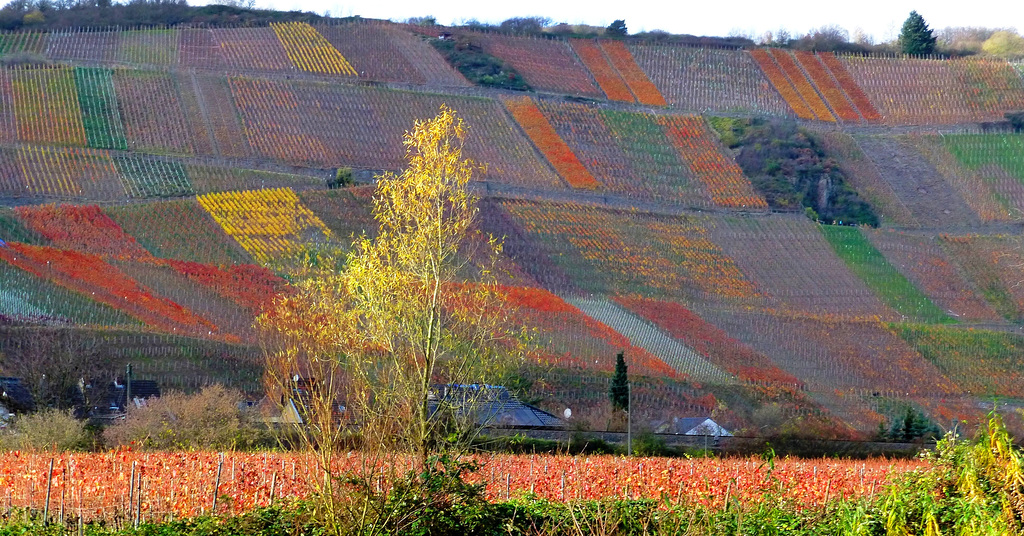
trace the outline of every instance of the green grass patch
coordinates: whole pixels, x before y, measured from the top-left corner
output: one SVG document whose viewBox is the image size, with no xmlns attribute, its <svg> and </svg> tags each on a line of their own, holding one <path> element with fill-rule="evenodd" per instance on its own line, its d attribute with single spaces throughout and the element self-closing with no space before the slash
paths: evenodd
<svg viewBox="0 0 1024 536">
<path fill-rule="evenodd" d="M 10 209 L 0 209 L 0 240 L 7 242 L 19 242 L 29 244 L 40 245 L 44 244 L 44 239 L 35 232 L 24 225 Z"/>
<path fill-rule="evenodd" d="M 181 162 L 146 158 L 133 155 L 113 156 L 114 163 L 122 183 L 128 196 L 132 198 L 176 197 L 196 194 Z"/>
<path fill-rule="evenodd" d="M 44 316 L 54 320 L 66 320 L 78 325 L 115 326 L 142 326 L 141 322 L 127 314 L 106 305 L 94 301 L 83 295 L 36 276 L 0 260 L 0 289 L 12 297 L 10 301 L 19 303 L 23 314 L 37 315 L 40 310 Z"/>
<path fill-rule="evenodd" d="M 45 52 L 45 48 L 48 40 L 48 34 L 40 32 L 13 32 L 9 33 L 0 34 L 0 54 L 13 54 L 20 53 L 41 54 Z"/>
<path fill-rule="evenodd" d="M 170 258 L 219 265 L 252 263 L 253 259 L 229 236 L 198 203 L 194 197 L 180 200 L 132 204 L 108 208 L 104 211 L 154 256 L 161 258 Z"/>
<path fill-rule="evenodd" d="M 622 150 L 638 164 L 638 168 L 644 171 L 644 180 L 656 184 L 677 187 L 685 187 L 688 183 L 688 171 L 681 159 L 678 151 L 667 138 L 661 125 L 657 124 L 652 117 L 644 114 L 607 110 L 602 112 L 602 118 Z"/>
<path fill-rule="evenodd" d="M 889 328 L 911 345 L 942 372 L 961 387 L 975 395 L 1021 396 L 1024 391 L 1024 365 L 1019 358 L 1024 352 L 1024 336 L 1003 332 L 908 324 L 890 324 Z"/>
<path fill-rule="evenodd" d="M 113 71 L 109 69 L 97 68 L 75 67 L 75 81 L 78 92 L 78 99 L 87 140 L 90 147 L 106 149 L 127 150 L 127 143 L 123 126 L 118 110 L 112 77 Z"/>
<path fill-rule="evenodd" d="M 852 271 L 888 305 L 901 314 L 918 321 L 943 324 L 956 323 L 956 320 L 946 314 L 889 263 L 882 253 L 875 248 L 857 228 L 844 226 L 823 225 L 819 228 L 836 253 Z"/>
<path fill-rule="evenodd" d="M 976 169 L 988 165 L 999 165 L 1018 180 L 1024 182 L 1024 135 L 1018 134 L 956 134 L 942 136 L 946 147 L 960 163 L 971 169 Z"/>
</svg>

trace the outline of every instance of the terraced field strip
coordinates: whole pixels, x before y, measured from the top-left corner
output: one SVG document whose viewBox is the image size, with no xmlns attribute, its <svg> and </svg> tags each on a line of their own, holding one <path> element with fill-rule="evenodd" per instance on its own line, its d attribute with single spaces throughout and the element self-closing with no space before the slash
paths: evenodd
<svg viewBox="0 0 1024 536">
<path fill-rule="evenodd" d="M 1017 238 L 997 235 L 991 236 L 939 234 L 940 243 L 965 273 L 968 279 L 994 309 L 1005 319 L 1014 323 L 1024 322 L 1024 289 L 1017 274 L 1024 257 L 1017 251 L 1020 247 Z"/>
<path fill-rule="evenodd" d="M 909 344 L 890 331 L 888 325 L 875 321 L 851 321 L 837 318 L 739 312 L 707 309 L 701 313 L 703 318 L 767 356 L 782 369 L 804 381 L 809 392 L 841 415 L 848 412 L 852 421 L 856 422 L 857 416 L 874 397 L 882 396 L 914 401 L 929 407 L 939 406 L 943 397 L 954 398 L 964 391 Z M 878 414 L 868 421 L 868 427 L 877 426 Z"/>
<path fill-rule="evenodd" d="M 120 310 L 140 320 L 149 326 L 170 333 L 187 334 L 206 336 L 217 330 L 216 326 L 170 300 L 153 295 L 150 291 L 98 256 L 84 253 L 41 246 L 32 246 L 14 243 L 0 249 L 0 258 L 8 263 L 61 286 L 89 297 L 94 300 Z"/>
<path fill-rule="evenodd" d="M 17 242 L 35 245 L 39 245 L 44 243 L 44 238 L 23 223 L 12 209 L 4 208 L 0 208 L 0 240 L 7 242 Z"/>
<path fill-rule="evenodd" d="M 0 195 L 15 199 L 26 196 L 29 192 L 27 184 L 17 157 L 18 151 L 16 148 L 12 148 L 0 147 Z"/>
<path fill-rule="evenodd" d="M 755 191 L 749 179 L 744 176 L 741 168 L 730 158 L 724 155 L 722 150 L 714 140 L 702 117 L 698 116 L 660 116 L 660 120 L 668 137 L 674 144 L 695 177 L 703 183 L 713 202 L 722 207 L 752 210 L 766 210 L 768 206 L 764 198 Z"/>
<path fill-rule="evenodd" d="M 872 135 L 856 137 L 862 151 L 868 156 L 882 177 L 897 195 L 902 204 L 909 209 L 920 225 L 931 227 L 954 228 L 960 225 L 980 225 L 980 218 L 950 184 L 935 169 L 906 138 L 894 136 L 882 136 Z"/>
<path fill-rule="evenodd" d="M 66 60 L 105 63 L 113 62 L 117 56 L 118 42 L 118 32 L 107 30 L 95 31 L 91 29 L 76 28 L 65 30 L 57 30 L 50 33 L 46 54 L 50 60 Z"/>
<path fill-rule="evenodd" d="M 619 332 L 630 340 L 633 345 L 643 348 L 663 361 L 678 372 L 695 381 L 719 383 L 735 383 L 735 378 L 723 371 L 694 351 L 666 334 L 653 325 L 604 298 L 570 297 L 564 298 L 567 302 L 578 308 L 589 316 Z"/>
<path fill-rule="evenodd" d="M 455 87 L 470 87 L 474 86 L 458 70 L 451 66 L 435 48 L 420 37 L 410 32 L 416 26 L 404 25 L 395 25 L 394 31 L 389 32 L 389 38 L 403 55 L 417 70 L 428 86 Z M 429 37 L 438 37 L 434 35 Z"/>
<path fill-rule="evenodd" d="M 302 125 L 305 112 L 301 109 L 295 95 L 287 84 L 265 80 L 231 77 L 229 81 L 234 101 L 241 115 L 246 137 L 252 148 L 261 155 L 294 164 L 326 167 L 330 165 L 328 149 L 320 139 L 308 133 Z"/>
<path fill-rule="evenodd" d="M 750 54 L 761 68 L 765 75 L 778 92 L 800 119 L 815 119 L 816 115 L 804 100 L 770 53 L 763 49 L 750 49 Z"/>
<path fill-rule="evenodd" d="M 778 368 L 769 358 L 730 336 L 726 332 L 711 324 L 678 303 L 634 296 L 613 298 L 615 303 L 650 322 L 672 337 L 722 369 L 746 382 L 779 386 L 791 389 L 803 388 L 803 382 Z"/>
<path fill-rule="evenodd" d="M 777 48 L 769 48 L 770 52 L 777 63 L 789 79 L 801 97 L 808 105 L 814 113 L 817 119 L 829 122 L 835 122 L 835 118 L 790 53 Z"/>
<path fill-rule="evenodd" d="M 504 99 L 506 107 L 531 140 L 545 156 L 562 178 L 573 188 L 596 189 L 602 186 L 597 180 L 583 165 L 577 156 L 561 138 L 541 111 L 529 97 Z"/>
<path fill-rule="evenodd" d="M 15 68 L 10 71 L 18 133 L 18 137 L 21 141 L 45 144 L 84 146 L 88 143 L 83 125 L 75 81 L 74 69 L 62 66 L 36 68 Z"/>
<path fill-rule="evenodd" d="M 42 55 L 46 52 L 49 35 L 49 32 L 26 31 L 22 30 L 17 32 L 6 32 L 0 35 L 0 54 L 4 54 L 29 53 Z"/>
<path fill-rule="evenodd" d="M 760 298 L 758 289 L 739 270 L 733 260 L 711 241 L 705 219 L 690 217 L 664 217 L 640 213 L 600 209 L 592 206 L 507 200 L 501 204 L 514 218 L 505 225 L 517 227 L 493 229 L 500 235 L 520 234 L 529 238 L 538 254 L 570 278 L 582 291 L 594 294 L 628 294 L 661 295 L 725 301 L 731 303 L 749 303 Z M 547 280 L 546 273 L 536 273 L 538 280 Z"/>
<path fill-rule="evenodd" d="M 883 226 L 894 225 L 911 228 L 919 226 L 911 211 L 900 199 L 891 185 L 882 177 L 879 169 L 860 147 L 853 136 L 843 131 L 831 129 L 820 133 L 820 138 L 827 153 L 836 160 L 849 183 L 859 194 L 873 206 Z"/>
<path fill-rule="evenodd" d="M 357 72 L 349 62 L 328 40 L 309 24 L 301 22 L 270 23 L 270 24 L 293 64 L 301 70 L 314 73 L 358 76 Z"/>
<path fill-rule="evenodd" d="M 196 74 L 194 86 L 198 105 L 201 110 L 205 110 L 205 118 L 214 139 L 213 144 L 219 156 L 244 158 L 251 156 L 251 150 L 243 130 L 242 121 L 236 108 L 228 82 L 224 77 L 205 74 Z"/>
<path fill-rule="evenodd" d="M 164 154 L 195 154 L 192 139 L 192 130 L 185 115 L 185 108 L 179 93 L 180 89 L 172 73 L 127 69 L 116 69 L 113 74 L 113 81 L 129 148 L 133 150 Z"/>
<path fill-rule="evenodd" d="M 895 319 L 894 314 L 862 280 L 852 273 L 845 263 L 839 258 L 816 225 L 802 217 L 781 216 L 768 218 L 747 218 L 729 217 L 715 218 L 709 238 L 734 260 L 739 270 L 754 282 L 759 290 L 769 297 L 767 304 L 782 310 L 823 316 Z"/>
<path fill-rule="evenodd" d="M 142 322 L 126 313 L 85 295 L 50 281 L 46 278 L 7 262 L 0 251 L 0 317 L 11 316 L 18 320 L 47 323 L 70 323 L 81 327 L 96 326 L 125 328 L 142 326 Z"/>
<path fill-rule="evenodd" d="M 124 200 L 126 195 L 121 185 L 118 173 L 107 152 L 93 149 L 40 147 L 36 146 L 22 146 L 17 149 L 17 162 L 29 192 L 42 197 L 102 200 Z"/>
<path fill-rule="evenodd" d="M 326 242 L 331 235 L 327 227 L 301 203 L 295 192 L 288 188 L 282 188 L 228 193 L 214 193 L 198 196 L 199 202 L 225 230 L 232 237 L 261 264 L 288 263 L 293 256 L 309 245 Z"/>
<path fill-rule="evenodd" d="M 219 336 L 232 342 L 257 343 L 254 326 L 255 315 L 252 311 L 240 306 L 233 300 L 222 295 L 215 290 L 189 277 L 170 266 L 163 263 L 143 262 L 131 260 L 119 260 L 111 262 L 115 267 L 147 289 L 209 321 L 219 329 Z M 267 299 L 274 299 L 271 294 Z"/>
<path fill-rule="evenodd" d="M 179 50 L 178 59 L 181 66 L 186 67 L 194 67 L 208 69 L 224 69 L 225 61 L 219 42 L 215 39 L 212 28 L 183 28 L 178 30 L 179 40 Z"/>
<path fill-rule="evenodd" d="M 18 206 L 15 211 L 21 221 L 46 241 L 47 245 L 59 248 L 108 257 L 148 259 L 151 255 L 96 205 L 51 205 Z"/>
<path fill-rule="evenodd" d="M 928 296 L 938 306 L 960 320 L 971 322 L 999 322 L 1000 316 L 972 287 L 971 283 L 965 279 L 957 265 L 943 249 L 934 237 L 895 231 L 861 229 L 861 231 L 886 258 L 895 267 Z"/>
<path fill-rule="evenodd" d="M 868 96 L 854 79 L 841 61 L 831 52 L 820 52 L 818 57 L 838 83 L 840 88 L 849 96 L 851 101 L 861 116 L 869 122 L 879 121 L 883 118 L 878 112 Z"/>
<path fill-rule="evenodd" d="M 269 27 L 257 28 L 220 28 L 211 30 L 214 39 L 219 46 L 226 67 L 243 71 L 291 71 L 295 68 L 275 30 Z"/>
<path fill-rule="evenodd" d="M 630 369 L 635 375 L 659 378 L 671 378 L 677 376 L 677 372 L 663 361 L 643 348 L 634 346 L 627 337 L 588 315 L 575 306 L 546 290 L 532 287 L 507 286 L 498 288 L 506 303 L 516 311 L 517 321 L 528 327 L 538 329 L 537 350 L 530 357 L 548 370 L 553 366 L 562 369 L 606 373 L 612 372 L 615 364 L 615 355 L 619 352 L 626 353 L 630 361 Z"/>
<path fill-rule="evenodd" d="M 797 50 L 793 54 L 836 116 L 841 120 L 847 122 L 859 122 L 861 118 L 857 111 L 849 100 L 844 92 L 821 62 L 816 54 L 812 52 Z"/>
<path fill-rule="evenodd" d="M 955 124 L 971 122 L 1002 120 L 1007 109 L 1018 109 L 1024 106 L 1024 81 L 1015 75 L 1011 66 L 1006 61 L 974 58 L 952 60 L 905 58 L 887 58 L 847 56 L 841 59 L 853 79 L 857 81 L 890 124 Z"/>
<path fill-rule="evenodd" d="M 600 40 L 600 45 L 606 56 L 620 75 L 640 104 L 660 106 L 666 106 L 667 102 L 656 86 L 651 81 L 641 68 L 637 64 L 629 50 L 622 41 L 614 40 Z"/>
<path fill-rule="evenodd" d="M 690 166 L 683 160 L 680 151 L 667 135 L 658 117 L 652 115 L 608 110 L 603 110 L 600 115 L 614 141 L 632 161 L 636 175 L 632 176 L 633 190 L 649 190 L 656 198 L 676 202 L 696 204 L 707 200 L 702 189 L 692 184 Z"/>
<path fill-rule="evenodd" d="M 203 208 L 194 197 L 179 200 L 129 204 L 106 208 L 105 212 L 152 255 L 162 259 L 175 259 L 217 266 L 225 266 L 252 263 L 253 259 Z"/>
<path fill-rule="evenodd" d="M 955 319 L 951 318 L 891 265 L 888 261 L 866 238 L 858 228 L 833 225 L 821 225 L 820 229 L 838 256 L 845 262 L 852 272 L 856 274 L 891 307 L 901 314 L 913 320 L 931 323 L 956 323 Z"/>
<path fill-rule="evenodd" d="M 942 136 L 942 140 L 947 148 L 961 164 L 975 171 L 991 165 L 999 166 L 1019 181 L 1024 184 L 1024 135 L 1020 134 L 951 134 Z"/>
<path fill-rule="evenodd" d="M 1024 352 L 1024 338 L 1017 334 L 983 330 L 904 324 L 890 324 L 888 328 L 904 339 L 964 390 L 979 396 L 1004 396 L 1017 397 L 1024 396 L 1024 369 L 1019 358 Z"/>
<path fill-rule="evenodd" d="M 572 95 L 600 98 L 604 95 L 592 79 L 584 66 L 575 55 L 567 42 L 560 40 L 513 36 L 494 33 L 473 34 L 473 38 L 479 42 L 486 53 L 510 63 L 516 71 L 521 74 L 529 86 L 537 90 Z"/>
<path fill-rule="evenodd" d="M 74 67 L 75 79 L 78 92 L 78 99 L 82 117 L 82 122 L 89 146 L 94 148 L 124 150 L 128 149 L 124 127 L 121 120 L 113 80 L 113 70 L 102 68 Z"/>
<path fill-rule="evenodd" d="M 597 41 L 588 39 L 570 39 L 571 46 L 583 63 L 589 70 L 608 99 L 625 102 L 637 102 L 624 80 L 609 62 Z"/>
<path fill-rule="evenodd" d="M 388 25 L 370 22 L 355 22 L 350 24 L 316 26 L 315 29 L 352 64 L 357 65 L 358 77 L 379 81 L 402 82 L 419 85 L 427 84 L 427 80 L 409 60 L 394 41 L 397 33 L 405 33 Z"/>
<path fill-rule="evenodd" d="M 916 149 L 955 191 L 978 217 L 984 222 L 1001 221 L 1016 221 L 1024 208 L 1024 183 L 1012 176 L 998 165 L 988 165 L 975 169 L 965 166 L 948 148 L 944 136 L 932 135 L 911 135 L 906 138 L 907 143 Z"/>
<path fill-rule="evenodd" d="M 152 198 L 190 196 L 195 194 L 184 167 L 179 161 L 146 158 L 135 155 L 116 155 L 113 160 L 118 170 L 125 190 L 130 198 Z"/>
<path fill-rule="evenodd" d="M 977 57 L 959 59 L 951 61 L 954 70 L 965 85 L 965 95 L 970 105 L 980 111 L 988 112 L 994 115 L 1004 111 L 1018 111 L 1024 109 L 1024 80 L 1008 61 L 1001 59 Z"/>
<path fill-rule="evenodd" d="M 179 29 L 155 28 L 153 29 L 122 31 L 118 33 L 116 58 L 119 63 L 142 65 L 153 65 L 170 66 L 178 64 L 179 46 Z"/>
<path fill-rule="evenodd" d="M 650 78 L 668 102 L 678 109 L 694 112 L 750 113 L 787 117 L 794 115 L 791 108 L 772 87 L 757 64 L 746 51 L 630 43 L 629 48 L 636 62 Z"/>
</svg>

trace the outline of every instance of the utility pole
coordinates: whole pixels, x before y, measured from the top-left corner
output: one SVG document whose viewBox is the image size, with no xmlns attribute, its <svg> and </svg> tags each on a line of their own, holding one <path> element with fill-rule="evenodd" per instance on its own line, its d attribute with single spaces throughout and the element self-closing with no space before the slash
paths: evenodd
<svg viewBox="0 0 1024 536">
<path fill-rule="evenodd" d="M 126 367 L 126 376 L 125 391 L 126 395 L 125 406 L 125 411 L 128 412 L 129 405 L 132 401 L 131 385 L 132 379 L 132 366 L 129 362 Z"/>
</svg>

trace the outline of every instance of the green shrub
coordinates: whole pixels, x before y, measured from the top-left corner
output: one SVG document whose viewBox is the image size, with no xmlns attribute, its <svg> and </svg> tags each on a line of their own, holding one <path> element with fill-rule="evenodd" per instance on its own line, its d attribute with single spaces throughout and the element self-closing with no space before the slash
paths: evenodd
<svg viewBox="0 0 1024 536">
<path fill-rule="evenodd" d="M 0 435 L 0 446 L 6 449 L 53 451 L 87 450 L 92 446 L 92 435 L 84 422 L 73 417 L 70 411 L 55 409 L 47 409 L 33 413 L 17 416 L 11 429 Z"/>
</svg>

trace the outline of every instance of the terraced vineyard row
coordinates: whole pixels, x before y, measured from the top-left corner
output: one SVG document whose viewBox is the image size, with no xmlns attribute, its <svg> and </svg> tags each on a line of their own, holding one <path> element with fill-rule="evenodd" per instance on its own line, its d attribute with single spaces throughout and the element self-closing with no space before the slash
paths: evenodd
<svg viewBox="0 0 1024 536">
<path fill-rule="evenodd" d="M 1024 79 L 1005 61 L 982 59 L 937 60 L 906 58 L 870 58 L 850 56 L 839 58 L 852 77 L 878 109 L 885 122 L 892 125 L 957 123 L 1001 120 L 1005 112 L 1024 108 Z"/>
<path fill-rule="evenodd" d="M 312 177 L 226 167 L 197 161 L 91 149 L 48 147 L 22 145 L 0 148 L 0 195 L 6 197 L 51 200 L 110 201 L 191 196 L 200 193 L 253 188 L 283 186 L 307 187 L 324 185 L 323 179 Z"/>
</svg>

